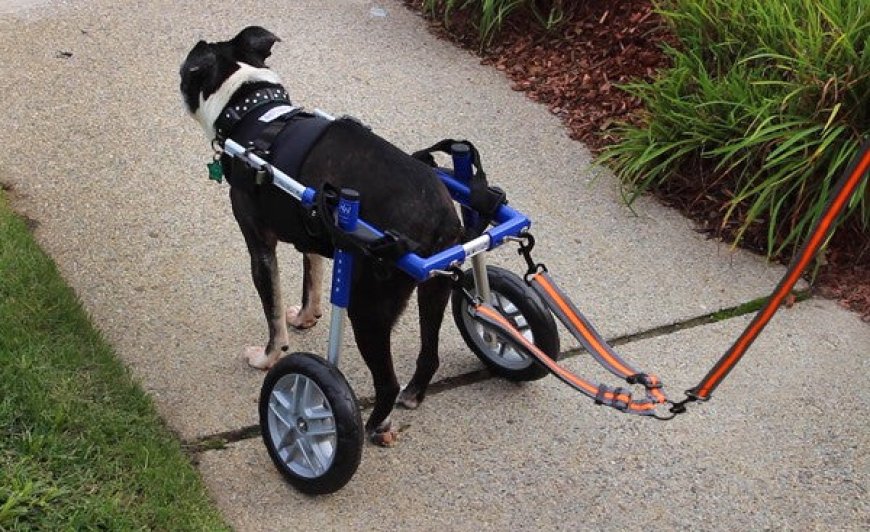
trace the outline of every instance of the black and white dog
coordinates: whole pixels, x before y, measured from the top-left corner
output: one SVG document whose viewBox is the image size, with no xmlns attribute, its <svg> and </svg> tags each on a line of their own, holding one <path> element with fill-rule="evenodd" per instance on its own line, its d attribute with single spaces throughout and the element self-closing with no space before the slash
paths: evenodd
<svg viewBox="0 0 870 532">
<path fill-rule="evenodd" d="M 419 244 L 418 253 L 425 256 L 459 242 L 462 229 L 447 190 L 429 166 L 413 158 L 355 122 L 340 119 L 323 130 L 306 154 L 295 163 L 294 173 L 282 169 L 307 186 L 318 188 L 326 182 L 338 188 L 348 187 L 361 192 L 361 217 L 378 227 L 397 231 Z M 321 313 L 322 256 L 331 256 L 333 246 L 328 234 L 313 234 L 306 226 L 306 212 L 297 201 L 270 184 L 258 185 L 225 160 L 223 170 L 231 185 L 230 196 L 233 212 L 244 237 L 250 256 L 253 281 L 260 297 L 268 326 L 267 346 L 245 349 L 248 364 L 259 369 L 269 369 L 289 347 L 288 325 L 300 328 L 313 327 Z M 396 440 L 388 418 L 396 402 L 412 409 L 419 405 L 438 366 L 438 336 L 450 291 L 450 280 L 437 277 L 420 285 L 418 292 L 421 346 L 414 375 L 401 394 L 393 366 L 390 341 L 391 330 L 417 284 L 408 276 L 394 269 L 387 277 L 372 260 L 360 259 L 353 275 L 348 313 L 359 349 L 372 375 L 377 401 L 365 428 L 372 442 L 386 446 Z M 278 38 L 261 27 L 247 27 L 228 42 L 197 42 L 180 69 L 182 95 L 188 110 L 205 131 L 209 140 L 232 138 L 241 144 L 258 137 L 276 117 L 292 114 L 278 76 L 264 64 Z M 275 245 L 280 241 L 292 244 L 304 254 L 302 306 L 285 310 L 280 291 Z M 293 123 L 279 131 L 273 127 L 270 160 L 280 168 L 281 153 L 294 147 Z"/>
</svg>

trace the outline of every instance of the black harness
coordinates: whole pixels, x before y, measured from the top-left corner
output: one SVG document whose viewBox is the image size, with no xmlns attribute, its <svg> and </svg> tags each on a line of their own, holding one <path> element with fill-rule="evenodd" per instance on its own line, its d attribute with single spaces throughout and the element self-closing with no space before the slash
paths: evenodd
<svg viewBox="0 0 870 532">
<path fill-rule="evenodd" d="M 298 178 L 308 153 L 327 130 L 335 121 L 303 111 L 300 107 L 293 106 L 282 86 L 265 83 L 252 83 L 237 93 L 222 111 L 215 123 L 216 142 L 221 145 L 229 138 L 253 151 L 273 166 L 291 177 Z M 345 233 L 336 228 L 333 212 L 338 202 L 338 190 L 326 182 L 318 192 L 317 206 L 299 216 L 299 221 L 311 242 L 318 241 L 330 242 L 332 246 L 354 250 L 373 259 L 379 267 L 376 271 L 382 276 L 390 274 L 388 265 L 410 251 L 414 251 L 419 247 L 414 241 L 394 231 L 386 230 L 383 237 L 372 239 L 363 234 Z M 222 153 L 220 161 L 227 181 L 233 187 L 257 194 L 260 186 L 272 182 L 267 172 L 252 167 L 242 160 Z M 359 125 L 358 120 L 349 117 L 338 120 L 351 120 Z"/>
<path fill-rule="evenodd" d="M 282 86 L 265 82 L 247 84 L 227 104 L 215 122 L 216 142 L 220 145 L 230 137 L 237 143 L 252 150 L 274 167 L 297 179 L 309 152 L 334 121 L 302 110 L 292 104 Z M 336 229 L 333 213 L 338 199 L 338 190 L 326 183 L 318 192 L 317 206 L 310 212 L 303 213 L 299 220 L 311 241 L 331 241 L 332 245 L 357 251 L 375 260 L 378 264 L 385 266 L 419 247 L 413 240 L 395 231 L 387 230 L 382 238 L 371 239 L 359 234 L 348 234 Z M 488 186 L 478 152 L 470 142 L 460 141 L 471 151 L 474 170 L 470 185 L 470 207 L 480 215 L 477 227 L 466 227 L 466 239 L 480 234 L 486 229 L 500 206 L 506 201 L 504 192 L 497 188 Z M 260 186 L 272 182 L 268 171 L 251 167 L 243 160 L 222 153 L 220 160 L 226 179 L 232 187 L 256 194 Z M 457 141 L 446 139 L 426 149 L 415 152 L 412 156 L 434 167 L 433 152 L 448 152 Z M 346 120 L 359 121 L 352 118 L 342 118 Z"/>
<path fill-rule="evenodd" d="M 307 154 L 333 121 L 304 111 L 293 105 L 282 86 L 266 83 L 252 83 L 237 93 L 222 111 L 215 123 L 216 140 L 219 144 L 231 137 L 236 142 L 253 150 L 275 167 L 294 177 L 298 177 Z M 263 184 L 267 176 L 259 175 L 256 169 L 252 168 L 242 161 L 224 154 L 220 159 L 230 186 L 250 191 Z"/>
</svg>

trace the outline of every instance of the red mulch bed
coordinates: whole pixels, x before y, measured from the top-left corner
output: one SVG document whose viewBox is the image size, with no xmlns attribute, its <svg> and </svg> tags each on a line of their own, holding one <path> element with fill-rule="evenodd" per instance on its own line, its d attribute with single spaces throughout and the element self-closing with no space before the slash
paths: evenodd
<svg viewBox="0 0 870 532">
<path fill-rule="evenodd" d="M 513 89 L 527 93 L 528 97 L 545 105 L 565 123 L 571 138 L 582 141 L 595 152 L 617 139 L 609 133 L 609 126 L 616 121 L 641 123 L 643 115 L 642 103 L 615 86 L 637 80 L 651 80 L 658 69 L 669 66 L 669 61 L 660 50 L 663 43 L 676 44 L 676 40 L 653 9 L 650 0 L 587 0 L 572 7 L 564 23 L 551 33 L 545 32 L 528 16 L 514 16 L 503 28 L 497 40 L 482 55 L 484 64 L 490 64 L 503 71 L 513 82 Z M 837 301 L 860 314 L 864 320 L 870 322 L 870 243 L 857 228 L 839 231 L 825 256 L 826 263 L 815 280 L 816 293 Z M 678 209 L 699 223 L 699 231 L 725 239 L 734 235 L 733 227 L 722 225 L 722 198 L 712 198 L 688 178 L 683 184 L 677 183 L 652 191 L 665 203 Z M 478 50 L 477 32 L 470 21 L 459 12 L 451 14 L 450 28 L 445 28 L 441 16 L 429 21 L 434 32 L 469 49 Z M 762 249 L 763 235 L 760 231 L 744 238 L 743 246 L 756 251 Z M 417 9 L 420 2 L 404 0 L 408 6 Z"/>
</svg>

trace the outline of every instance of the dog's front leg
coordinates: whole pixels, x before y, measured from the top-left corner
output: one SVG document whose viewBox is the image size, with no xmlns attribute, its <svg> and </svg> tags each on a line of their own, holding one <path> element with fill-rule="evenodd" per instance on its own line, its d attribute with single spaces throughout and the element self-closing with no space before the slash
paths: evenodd
<svg viewBox="0 0 870 532">
<path fill-rule="evenodd" d="M 291 306 L 287 311 L 287 324 L 298 329 L 306 329 L 314 326 L 322 315 L 322 304 L 321 289 L 323 273 L 323 257 L 306 252 L 303 256 L 303 279 L 302 306 Z"/>
<path fill-rule="evenodd" d="M 267 243 L 264 247 L 251 250 L 251 268 L 253 280 L 261 300 L 268 327 L 269 339 L 265 349 L 257 347 L 250 347 L 245 350 L 245 357 L 251 366 L 260 369 L 270 369 L 278 360 L 282 352 L 288 351 L 289 343 L 283 300 L 281 294 L 279 273 L 275 248 L 276 241 Z"/>
<path fill-rule="evenodd" d="M 286 316 L 281 291 L 276 251 L 278 239 L 274 233 L 258 226 L 253 215 L 253 209 L 248 196 L 231 189 L 231 196 L 234 214 L 245 239 L 250 257 L 252 278 L 260 298 L 267 323 L 269 336 L 266 347 L 247 347 L 243 354 L 250 366 L 260 369 L 270 369 L 278 360 L 282 352 L 288 351 L 289 340 L 286 322 Z"/>
</svg>

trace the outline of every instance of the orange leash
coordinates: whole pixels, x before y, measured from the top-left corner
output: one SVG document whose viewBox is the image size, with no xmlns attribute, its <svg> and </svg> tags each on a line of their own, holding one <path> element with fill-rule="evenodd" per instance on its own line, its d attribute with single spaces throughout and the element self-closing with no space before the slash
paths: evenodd
<svg viewBox="0 0 870 532">
<path fill-rule="evenodd" d="M 783 278 L 766 303 L 741 335 L 698 385 L 687 392 L 688 400 L 708 400 L 713 391 L 736 365 L 776 312 L 822 245 L 830 236 L 836 220 L 857 190 L 870 166 L 870 139 L 863 146 L 838 183 L 832 196 L 822 215 L 811 232 L 810 237 L 799 251 Z"/>
<path fill-rule="evenodd" d="M 684 412 L 686 403 L 699 400 L 705 401 L 739 361 L 770 320 L 831 233 L 837 219 L 858 189 L 870 167 L 870 139 L 864 144 L 835 187 L 833 195 L 806 242 L 799 251 L 786 273 L 764 306 L 734 343 L 696 387 L 686 391 L 686 399 L 678 402 L 668 399 L 662 388 L 662 383 L 656 376 L 640 372 L 619 356 L 555 283 L 542 264 L 535 264 L 530 255 L 535 240 L 527 234 L 528 242 L 519 249 L 530 267 L 525 280 L 543 300 L 545 304 L 592 356 L 604 367 L 630 384 L 640 384 L 646 388 L 645 399 L 634 399 L 628 390 L 594 383 L 572 373 L 551 359 L 518 331 L 495 309 L 479 301 L 474 301 L 469 310 L 473 317 L 498 332 L 501 337 L 534 358 L 562 381 L 601 404 L 626 412 L 654 417 L 666 420 Z M 671 417 L 658 416 L 657 408 L 670 403 Z"/>
</svg>

